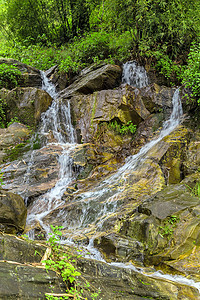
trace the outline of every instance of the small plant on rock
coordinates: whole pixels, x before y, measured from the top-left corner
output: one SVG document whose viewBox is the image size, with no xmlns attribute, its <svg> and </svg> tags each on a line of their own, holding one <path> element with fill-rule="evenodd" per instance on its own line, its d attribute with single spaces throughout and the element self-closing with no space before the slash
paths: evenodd
<svg viewBox="0 0 200 300">
<path fill-rule="evenodd" d="M 159 234 L 162 238 L 167 237 L 167 239 L 170 239 L 174 231 L 174 229 L 176 226 L 178 221 L 180 220 L 178 216 L 174 215 L 173 215 L 169 217 L 164 221 L 164 225 L 159 227 Z"/>
<path fill-rule="evenodd" d="M 88 299 L 83 297 L 83 289 L 77 281 L 77 277 L 81 276 L 81 273 L 77 269 L 75 265 L 75 261 L 69 253 L 65 251 L 63 247 L 60 243 L 60 239 L 62 235 L 61 228 L 62 230 L 62 226 L 55 226 L 55 227 L 51 225 L 51 228 L 54 233 L 50 233 L 50 237 L 47 242 L 50 247 L 52 251 L 48 259 L 44 260 L 45 266 L 47 270 L 51 269 L 59 273 L 62 277 L 62 278 L 66 285 L 66 292 L 62 294 L 46 293 L 46 299 L 51 300 L 74 299 L 78 300 L 83 299 Z M 90 295 L 92 299 L 97 299 L 99 292 L 97 292 Z M 87 289 L 90 287 L 90 284 L 87 282 L 84 288 Z"/>
<path fill-rule="evenodd" d="M 122 125 L 115 120 L 115 121 L 110 122 L 108 126 L 109 128 L 113 130 L 118 134 L 123 135 L 130 134 L 134 134 L 136 131 L 137 126 L 135 125 L 130 121 L 127 122 L 127 124 L 122 124 Z"/>
<path fill-rule="evenodd" d="M 189 190 L 192 195 L 200 198 L 200 182 L 196 182 L 195 186 L 192 188 L 190 186 L 186 185 L 186 186 Z"/>
<path fill-rule="evenodd" d="M 3 174 L 0 169 L 0 185 L 1 187 L 4 183 L 3 182 Z"/>
</svg>

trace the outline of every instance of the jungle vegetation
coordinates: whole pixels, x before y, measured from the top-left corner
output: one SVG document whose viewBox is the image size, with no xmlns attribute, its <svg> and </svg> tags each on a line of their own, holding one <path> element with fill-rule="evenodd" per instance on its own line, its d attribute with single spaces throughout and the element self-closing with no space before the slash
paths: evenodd
<svg viewBox="0 0 200 300">
<path fill-rule="evenodd" d="M 137 59 L 148 68 L 152 67 L 169 79 L 171 84 L 184 84 L 192 89 L 194 97 L 198 100 L 200 95 L 200 0 L 129 0 L 125 1 L 119 0 L 0 0 L 0 57 L 11 57 L 41 69 L 47 69 L 58 63 L 60 71 L 68 72 L 72 75 L 91 63 L 99 63 L 103 61 L 114 63 Z"/>
</svg>

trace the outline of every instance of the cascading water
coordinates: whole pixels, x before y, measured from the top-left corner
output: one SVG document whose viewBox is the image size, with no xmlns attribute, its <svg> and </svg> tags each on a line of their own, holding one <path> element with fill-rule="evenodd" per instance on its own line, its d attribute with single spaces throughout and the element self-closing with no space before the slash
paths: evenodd
<svg viewBox="0 0 200 300">
<path fill-rule="evenodd" d="M 43 223 L 43 218 L 47 215 L 54 209 L 58 208 L 62 203 L 61 198 L 66 188 L 70 183 L 71 181 L 75 179 L 72 168 L 72 159 L 70 156 L 75 147 L 75 134 L 74 129 L 71 123 L 70 106 L 69 101 L 66 105 L 57 98 L 57 94 L 55 88 L 53 84 L 49 82 L 44 72 L 41 72 L 41 76 L 43 80 L 42 89 L 49 93 L 53 100 L 51 107 L 44 113 L 42 114 L 40 127 L 37 133 L 40 139 L 45 138 L 45 143 L 44 148 L 51 144 L 62 148 L 62 152 L 58 159 L 60 167 L 59 178 L 55 186 L 48 192 L 44 195 L 40 196 L 34 203 L 34 204 L 28 212 L 27 224 L 30 225 L 36 221 L 39 221 L 40 224 L 46 232 L 49 232 L 49 226 Z M 49 143 L 48 138 L 50 134 L 52 140 L 53 138 L 53 142 Z M 34 238 L 33 231 L 30 231 L 30 237 Z M 30 167 L 27 168 L 30 173 L 32 164 L 30 161 Z M 34 151 L 31 158 L 34 159 Z M 28 175 L 24 177 L 28 179 Z"/>
<path fill-rule="evenodd" d="M 139 65 L 138 64 L 136 61 L 131 61 L 129 62 L 128 62 L 123 65 L 122 82 L 124 83 L 128 83 L 128 84 L 138 88 L 141 88 L 149 85 L 149 80 L 147 74 L 147 73 L 144 67 Z"/>
</svg>

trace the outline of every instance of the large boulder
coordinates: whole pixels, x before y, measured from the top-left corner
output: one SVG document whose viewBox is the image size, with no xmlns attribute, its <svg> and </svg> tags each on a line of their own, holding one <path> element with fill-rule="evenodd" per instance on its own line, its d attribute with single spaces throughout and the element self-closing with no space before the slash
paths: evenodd
<svg viewBox="0 0 200 300">
<path fill-rule="evenodd" d="M 5 64 L 9 65 L 14 66 L 19 70 L 20 70 L 22 74 L 20 76 L 19 81 L 19 85 L 23 87 L 35 87 L 40 88 L 42 85 L 42 81 L 41 77 L 40 72 L 39 70 L 26 64 L 20 62 L 16 60 L 8 58 L 0 58 L 0 64 Z"/>
<path fill-rule="evenodd" d="M 0 260 L 8 261 L 12 261 L 23 264 L 26 263 L 39 263 L 41 260 L 46 250 L 46 247 L 42 245 L 37 242 L 30 240 L 26 237 L 26 238 L 17 237 L 13 235 L 3 234 L 1 232 L 0 237 Z"/>
<path fill-rule="evenodd" d="M 52 98 L 43 90 L 31 87 L 24 88 L 18 87 L 10 91 L 3 89 L 0 90 L 0 97 L 5 100 L 6 112 L 6 117 L 9 122 L 12 118 L 17 118 L 20 122 L 33 128 L 35 128 L 39 121 L 41 116 L 41 113 L 46 111 L 52 102 Z"/>
<path fill-rule="evenodd" d="M 94 70 L 86 70 L 88 71 L 82 73 L 70 86 L 65 89 L 60 93 L 60 97 L 65 98 L 63 99 L 69 98 L 73 95 L 78 93 L 89 94 L 93 93 L 93 92 L 105 89 L 109 89 L 114 88 L 120 84 L 121 80 L 121 75 L 122 71 L 120 67 L 116 65 L 104 65 L 106 66 L 101 66 L 98 68 Z"/>
<path fill-rule="evenodd" d="M 1 231 L 5 232 L 6 233 L 16 233 L 21 232 L 24 230 L 26 223 L 27 210 L 25 206 L 24 201 L 21 196 L 6 191 L 1 189 L 0 192 L 0 225 Z"/>
<path fill-rule="evenodd" d="M 150 114 L 144 105 L 143 101 L 137 97 L 137 89 L 127 85 L 122 86 L 124 87 L 113 90 L 103 90 L 99 92 L 96 92 L 90 95 L 80 95 L 74 96 L 71 100 L 72 114 L 73 120 L 75 124 L 75 128 L 80 131 L 81 136 L 83 141 L 86 142 L 90 141 L 97 133 L 100 124 L 104 122 L 110 122 L 116 120 L 121 124 L 125 124 L 130 121 L 137 125 L 143 120 L 147 118 Z"/>
</svg>

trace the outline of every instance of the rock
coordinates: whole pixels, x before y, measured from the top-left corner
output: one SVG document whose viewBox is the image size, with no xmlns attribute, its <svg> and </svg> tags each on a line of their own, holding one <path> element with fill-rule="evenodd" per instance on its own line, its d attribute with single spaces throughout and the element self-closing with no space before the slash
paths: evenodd
<svg viewBox="0 0 200 300">
<path fill-rule="evenodd" d="M 81 76 L 76 80 L 68 87 L 62 91 L 61 90 L 60 97 L 65 99 L 68 98 L 77 93 L 90 94 L 96 91 L 102 90 L 103 89 L 107 89 L 114 88 L 120 84 L 121 80 L 121 75 L 122 71 L 120 67 L 116 65 L 107 65 L 100 67 L 95 70 L 90 71 L 92 72 L 87 72 Z"/>
<path fill-rule="evenodd" d="M 15 159 L 23 153 L 23 150 L 25 150 L 26 144 L 27 139 L 30 137 L 30 131 L 25 125 L 18 123 L 12 123 L 8 128 L 0 129 L 0 162 L 1 162 L 7 159 L 11 160 Z"/>
<path fill-rule="evenodd" d="M 93 137 L 95 140 L 95 135 L 99 135 L 98 130 L 101 123 L 105 122 L 109 122 L 117 120 L 122 124 L 126 124 L 130 121 L 137 125 L 143 120 L 147 118 L 150 114 L 143 104 L 142 100 L 137 97 L 136 96 L 137 89 L 127 85 L 122 86 L 124 87 L 118 89 L 112 90 L 105 90 L 95 93 L 91 95 L 79 95 L 75 96 L 71 99 L 72 115 L 73 121 L 77 130 L 79 130 L 83 141 L 88 143 Z"/>
<path fill-rule="evenodd" d="M 53 84 L 55 85 L 56 89 L 58 92 L 61 91 L 66 88 L 69 82 L 70 78 L 69 78 L 67 73 L 59 71 L 59 69 L 57 65 L 54 66 L 45 72 L 46 75 Z"/>
<path fill-rule="evenodd" d="M 175 91 L 175 88 L 169 88 L 162 86 L 160 86 L 154 83 L 154 84 L 151 85 L 143 88 L 140 91 L 140 95 L 139 95 L 144 103 L 145 107 L 152 113 L 165 109 L 169 107 L 171 108 L 172 106 L 172 101 L 173 95 Z"/>
<path fill-rule="evenodd" d="M 31 87 L 23 88 L 18 87 L 10 91 L 4 89 L 0 90 L 0 97 L 4 99 L 6 103 L 6 117 L 9 122 L 12 118 L 17 118 L 21 122 L 26 125 L 31 126 L 33 129 L 37 126 L 41 116 L 41 113 L 46 111 L 51 104 L 52 98 L 45 91 L 35 88 Z"/>
<path fill-rule="evenodd" d="M 42 85 L 42 81 L 39 70 L 33 67 L 27 65 L 16 60 L 7 58 L 0 58 L 0 64 L 4 64 L 3 63 L 14 66 L 22 72 L 21 77 L 20 75 L 19 85 L 23 87 L 35 87 L 40 88 Z"/>
<path fill-rule="evenodd" d="M 11 235 L 4 234 L 0 234 L 0 260 L 4 260 L 17 262 L 22 264 L 27 263 L 39 263 L 41 260 L 43 256 L 46 249 L 46 247 L 34 241 L 28 240 L 28 238 L 25 240 L 21 238 Z"/>
<path fill-rule="evenodd" d="M 18 193 L 27 198 L 28 204 L 36 197 L 46 192 L 50 189 L 55 185 L 58 178 L 59 171 L 59 167 L 58 158 L 62 151 L 62 147 L 55 145 L 50 145 L 33 151 L 35 152 L 32 155 L 32 164 L 28 167 L 29 162 L 30 158 L 30 152 L 23 156 L 23 160 L 15 161 L 11 163 L 3 165 L 2 170 L 4 174 L 4 185 L 3 187 L 15 193 Z"/>
<path fill-rule="evenodd" d="M 1 230 L 6 233 L 16 233 L 21 232 L 24 230 L 26 222 L 27 210 L 25 206 L 24 201 L 21 196 L 11 193 L 1 189 L 0 192 L 0 226 Z"/>
<path fill-rule="evenodd" d="M 130 215 L 121 220 L 119 232 L 119 242 L 121 236 L 131 237 L 133 243 L 137 241 L 143 249 L 145 264 L 153 264 L 158 266 L 158 268 L 166 270 L 169 273 L 173 272 L 176 274 L 189 274 L 194 278 L 200 279 L 200 275 L 198 269 L 199 263 L 198 253 L 200 245 L 199 239 L 200 221 L 199 222 L 200 209 L 199 198 L 192 195 L 189 189 L 183 184 L 172 185 L 168 186 L 151 198 L 145 201 Z M 130 254 L 137 257 L 138 251 L 131 246 L 131 241 L 126 246 L 126 253 Z M 116 249 L 120 249 L 120 241 L 118 245 L 115 238 L 115 245 Z M 100 248 L 104 251 L 104 247 L 103 243 L 99 243 Z M 191 182 L 192 178 L 188 177 L 186 182 Z M 117 255 L 115 259 L 119 259 L 119 253 L 115 251 Z M 110 244 L 113 238 L 108 237 Z"/>
<path fill-rule="evenodd" d="M 200 160 L 200 135 L 198 129 L 193 135 L 191 140 L 189 144 L 188 143 L 188 147 L 185 152 L 185 159 L 183 163 L 183 165 L 184 173 L 187 175 L 194 173 L 199 170 Z"/>
<path fill-rule="evenodd" d="M 100 289 L 99 297 L 105 300 L 116 299 L 132 299 L 136 300 L 149 299 L 161 299 L 172 300 L 179 299 L 192 300 L 200 299 L 200 294 L 196 288 L 162 278 L 154 277 L 154 270 L 143 270 L 147 275 L 142 274 L 142 269 L 133 266 L 132 269 L 127 266 L 122 267 L 122 264 L 118 267 L 114 265 L 109 265 L 99 261 L 86 259 L 79 259 L 78 265 L 83 277 L 91 284 L 92 292 L 94 292 Z"/>
<path fill-rule="evenodd" d="M 0 299 L 4 300 L 9 299 L 13 300 L 17 299 L 21 300 L 28 299 L 46 299 L 45 293 L 51 293 L 51 287 L 53 287 L 53 293 L 63 293 L 65 289 L 64 290 L 64 285 L 61 279 L 57 277 L 56 272 L 52 271 L 47 271 L 43 268 L 35 268 L 31 266 L 27 265 L 23 265 L 18 263 L 4 262 L 0 262 L 0 277 L 1 281 L 0 290 Z"/>
</svg>

